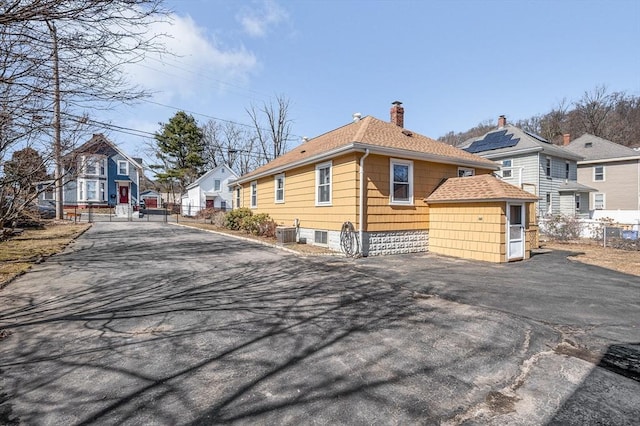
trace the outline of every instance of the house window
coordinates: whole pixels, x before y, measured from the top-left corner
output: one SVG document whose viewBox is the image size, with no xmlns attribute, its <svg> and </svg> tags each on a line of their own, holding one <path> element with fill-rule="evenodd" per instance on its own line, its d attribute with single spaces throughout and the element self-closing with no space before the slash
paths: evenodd
<svg viewBox="0 0 640 426">
<path fill-rule="evenodd" d="M 550 157 L 546 157 L 545 169 L 545 173 L 547 177 L 551 177 L 551 159 Z"/>
<path fill-rule="evenodd" d="M 48 188 L 50 189 L 46 189 L 43 193 L 43 199 L 46 200 L 54 200 L 55 198 L 54 193 L 54 189 L 52 188 Z"/>
<path fill-rule="evenodd" d="M 255 181 L 253 182 L 251 182 L 251 201 L 250 205 L 252 208 L 256 208 L 257 206 L 257 182 Z"/>
<path fill-rule="evenodd" d="M 106 159 L 103 159 L 99 161 L 100 167 L 100 176 L 106 176 Z"/>
<path fill-rule="evenodd" d="M 78 179 L 78 201 L 103 201 L 106 199 L 105 188 L 105 183 L 97 180 L 92 180 Z"/>
<path fill-rule="evenodd" d="M 475 174 L 475 169 L 471 168 L 465 168 L 459 167 L 458 170 L 458 177 L 465 177 L 474 176 Z"/>
<path fill-rule="evenodd" d="M 502 161 L 502 177 L 504 178 L 508 178 L 512 177 L 512 169 L 511 171 L 512 164 L 512 160 L 510 159 L 506 159 Z"/>
<path fill-rule="evenodd" d="M 331 183 L 332 166 L 332 162 L 316 165 L 316 205 L 331 205 L 332 181 Z"/>
<path fill-rule="evenodd" d="M 567 160 L 567 162 L 565 162 L 565 179 L 569 179 L 570 177 L 570 164 Z"/>
<path fill-rule="evenodd" d="M 128 175 L 129 173 L 128 167 L 128 163 L 127 161 L 119 160 L 118 163 L 118 175 Z"/>
<path fill-rule="evenodd" d="M 219 179 L 215 179 L 217 180 L 214 180 L 214 191 L 220 191 L 221 185 L 221 181 Z"/>
<path fill-rule="evenodd" d="M 552 198 L 551 193 L 547 192 L 546 195 L 546 201 L 547 209 L 547 213 L 550 214 L 552 213 Z"/>
<path fill-rule="evenodd" d="M 413 161 L 391 159 L 390 164 L 390 171 L 391 203 L 393 204 L 413 204 Z"/>
<path fill-rule="evenodd" d="M 98 173 L 98 163 L 99 161 L 97 159 L 90 156 L 83 156 L 82 159 L 82 166 L 83 174 L 88 175 L 97 175 Z"/>
<path fill-rule="evenodd" d="M 239 208 L 241 205 L 241 190 L 242 189 L 238 188 L 236 190 L 236 206 L 234 207 Z"/>
<path fill-rule="evenodd" d="M 280 174 L 275 176 L 275 183 L 274 181 L 275 189 L 275 202 L 278 203 L 283 203 L 284 201 L 284 192 L 285 178 L 284 174 Z"/>
<path fill-rule="evenodd" d="M 594 175 L 593 177 L 594 181 L 604 181 L 604 166 L 600 165 L 601 166 L 595 166 L 594 169 Z"/>
<path fill-rule="evenodd" d="M 594 196 L 594 209 L 599 210 L 601 210 L 605 208 L 605 194 L 603 193 L 595 193 Z"/>
<path fill-rule="evenodd" d="M 575 197 L 575 205 L 576 211 L 580 211 L 581 209 L 581 198 L 580 194 L 576 194 Z"/>
<path fill-rule="evenodd" d="M 223 200 L 221 202 L 221 209 L 222 211 L 226 211 L 226 202 L 227 201 Z"/>
<path fill-rule="evenodd" d="M 317 231 L 317 229 L 314 233 L 314 242 L 317 244 L 322 244 L 326 245 L 328 240 L 328 232 L 326 231 Z"/>
<path fill-rule="evenodd" d="M 97 194 L 97 181 L 86 181 L 86 194 L 87 200 L 96 200 L 98 199 Z"/>
</svg>

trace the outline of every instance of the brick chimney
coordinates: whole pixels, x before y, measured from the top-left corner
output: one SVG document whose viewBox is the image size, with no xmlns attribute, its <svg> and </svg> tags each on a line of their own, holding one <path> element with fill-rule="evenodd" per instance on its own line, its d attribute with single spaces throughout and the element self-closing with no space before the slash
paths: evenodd
<svg viewBox="0 0 640 426">
<path fill-rule="evenodd" d="M 566 146 L 570 144 L 571 138 L 571 136 L 568 132 L 567 134 L 563 134 L 563 145 Z"/>
<path fill-rule="evenodd" d="M 507 123 L 505 115 L 500 115 L 498 119 L 498 128 L 502 128 L 506 126 Z"/>
<path fill-rule="evenodd" d="M 404 129 L 404 109 L 402 106 L 402 102 L 398 101 L 394 101 L 391 108 L 390 112 L 391 118 L 391 123 L 395 124 L 400 127 Z"/>
</svg>

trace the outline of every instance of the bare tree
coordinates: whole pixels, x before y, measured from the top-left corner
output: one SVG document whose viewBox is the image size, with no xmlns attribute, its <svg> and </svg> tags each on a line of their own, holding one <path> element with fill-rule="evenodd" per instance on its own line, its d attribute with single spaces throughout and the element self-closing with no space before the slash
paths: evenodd
<svg viewBox="0 0 640 426">
<path fill-rule="evenodd" d="M 56 183 L 58 195 L 58 217 L 62 216 L 62 185 L 61 160 L 65 150 L 64 142 L 75 139 L 69 132 L 77 129 L 87 109 L 108 108 L 120 103 L 131 103 L 150 94 L 145 90 L 130 83 L 125 74 L 124 65 L 143 60 L 148 52 L 165 52 L 158 35 L 149 31 L 150 24 L 167 16 L 161 8 L 162 0 L 14 0 L 0 2 L 0 50 L 5 67 L 0 78 L 1 112 L 9 117 L 2 125 L 0 137 L 4 144 L 23 143 L 26 138 L 49 138 L 56 165 Z M 23 107 L 16 107 L 16 99 L 27 99 Z M 27 109 L 27 114 L 17 114 L 19 108 Z"/>
<path fill-rule="evenodd" d="M 574 103 L 576 115 L 586 133 L 605 138 L 607 137 L 607 120 L 614 109 L 615 105 L 616 97 L 611 94 L 608 94 L 606 86 L 602 85 L 597 87 L 590 92 L 586 91 L 581 99 Z"/>
<path fill-rule="evenodd" d="M 289 100 L 282 96 L 277 96 L 275 105 L 273 102 L 263 104 L 261 108 L 256 108 L 253 104 L 247 111 L 255 130 L 256 138 L 260 148 L 264 163 L 268 162 L 278 157 L 287 151 L 290 137 L 292 121 L 289 117 Z"/>
<path fill-rule="evenodd" d="M 230 122 L 221 123 L 214 120 L 210 120 L 204 125 L 203 129 L 205 137 L 205 160 L 207 163 L 207 168 L 213 168 L 223 163 L 225 163 L 237 173 L 241 175 L 247 173 L 255 168 L 259 165 L 258 161 L 262 156 L 260 151 L 256 152 L 256 136 L 251 132 L 236 123 Z"/>
</svg>

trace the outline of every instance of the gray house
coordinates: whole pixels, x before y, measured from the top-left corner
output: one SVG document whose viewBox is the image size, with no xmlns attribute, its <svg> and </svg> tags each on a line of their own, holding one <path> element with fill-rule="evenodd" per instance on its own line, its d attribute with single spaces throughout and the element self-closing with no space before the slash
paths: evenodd
<svg viewBox="0 0 640 426">
<path fill-rule="evenodd" d="M 577 181 L 577 162 L 583 158 L 579 155 L 554 144 L 539 136 L 508 124 L 504 115 L 498 118 L 498 127 L 482 136 L 467 140 L 459 147 L 469 152 L 497 162 L 501 169 L 498 173 L 504 180 L 540 197 L 536 207 L 539 218 L 551 214 L 581 215 L 586 217 L 589 213 L 589 193 L 596 190 Z"/>
<path fill-rule="evenodd" d="M 114 144 L 101 134 L 94 134 L 90 140 L 65 156 L 64 161 L 63 203 L 66 208 L 109 207 L 115 207 L 117 215 L 129 215 L 134 208 L 138 206 L 140 181 L 143 171 L 140 160 L 133 159 L 123 152 Z M 51 181 L 48 186 L 41 194 L 41 200 L 55 200 Z"/>
<path fill-rule="evenodd" d="M 589 203 L 591 210 L 615 210 L 634 211 L 640 220 L 640 152 L 590 134 L 585 134 L 566 145 L 567 150 L 584 158 L 578 161 L 578 169 L 577 178 L 580 183 L 591 186 L 597 189 L 591 195 Z"/>
</svg>

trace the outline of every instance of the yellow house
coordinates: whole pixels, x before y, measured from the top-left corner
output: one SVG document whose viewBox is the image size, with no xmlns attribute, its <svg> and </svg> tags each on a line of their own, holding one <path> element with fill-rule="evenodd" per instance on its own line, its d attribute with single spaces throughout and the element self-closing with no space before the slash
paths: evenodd
<svg viewBox="0 0 640 426">
<path fill-rule="evenodd" d="M 296 228 L 297 239 L 307 243 L 326 246 L 334 250 L 367 256 L 427 251 L 429 246 L 430 220 L 430 208 L 425 199 L 447 178 L 485 174 L 499 169 L 494 162 L 418 134 L 404 128 L 404 110 L 400 102 L 394 102 L 391 111 L 391 121 L 387 122 L 368 116 L 361 118 L 355 114 L 353 122 L 305 142 L 294 149 L 252 172 L 242 176 L 236 182 L 236 205 L 250 208 L 256 213 L 268 213 L 278 224 Z"/>
<path fill-rule="evenodd" d="M 478 175 L 469 177 L 448 179 L 426 198 L 430 208 L 429 251 L 446 255 L 498 263 L 530 258 L 531 250 L 536 243 L 535 204 L 538 197 L 492 175 Z"/>
</svg>

